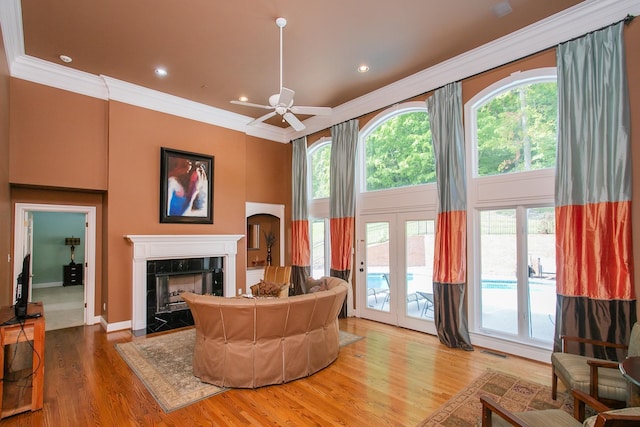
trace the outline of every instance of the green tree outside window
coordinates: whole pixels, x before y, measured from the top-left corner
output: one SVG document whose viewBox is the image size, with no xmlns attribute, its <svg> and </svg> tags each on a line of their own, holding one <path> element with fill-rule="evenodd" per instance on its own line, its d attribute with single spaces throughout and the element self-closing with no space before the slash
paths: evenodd
<svg viewBox="0 0 640 427">
<path fill-rule="evenodd" d="M 486 176 L 521 171 L 535 170 L 554 167 L 556 162 L 557 120 L 557 82 L 545 82 L 521 85 L 495 96 L 477 109 L 477 132 L 478 176 Z"/>
</svg>

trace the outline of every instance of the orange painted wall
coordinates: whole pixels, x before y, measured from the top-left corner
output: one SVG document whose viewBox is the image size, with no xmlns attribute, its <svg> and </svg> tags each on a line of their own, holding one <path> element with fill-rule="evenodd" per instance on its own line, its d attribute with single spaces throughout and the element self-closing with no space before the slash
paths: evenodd
<svg viewBox="0 0 640 427">
<path fill-rule="evenodd" d="M 3 201 L 10 205 L 8 215 L 12 215 L 14 203 L 21 202 L 88 205 L 96 206 L 99 218 L 96 276 L 96 315 L 103 315 L 109 323 L 131 320 L 131 245 L 123 237 L 128 234 L 246 234 L 245 207 L 247 188 L 251 188 L 252 198 L 261 202 L 289 204 L 290 182 L 290 145 L 248 137 L 243 133 L 116 102 L 99 100 L 12 78 L 10 102 L 12 131 L 8 145 L 15 159 L 10 164 L 11 195 L 0 200 L 0 210 Z M 162 146 L 214 156 L 214 224 L 159 224 L 160 150 Z M 244 237 L 238 244 L 237 283 L 244 288 L 246 257 Z M 10 303 L 11 286 L 0 285 L 6 304 Z M 58 165 L 76 163 L 83 165 L 63 172 Z M 7 236 L 13 235 L 13 219 L 7 223 Z M 247 175 L 247 157 L 256 162 Z M 246 154 L 248 145 L 252 154 Z M 6 273 L 10 278 L 10 265 Z"/>
<path fill-rule="evenodd" d="M 129 234 L 246 234 L 245 201 L 285 204 L 285 212 L 290 202 L 290 145 L 249 137 L 242 133 L 117 102 L 109 102 L 109 163 L 107 252 L 108 292 L 106 296 L 108 321 L 112 323 L 130 319 L 132 246 L 122 236 Z M 214 156 L 213 224 L 160 224 L 159 217 L 160 147 L 165 147 Z M 238 289 L 243 288 L 246 281 L 246 241 L 243 237 L 238 243 L 238 251 L 236 275 Z"/>
<path fill-rule="evenodd" d="M 244 141 L 245 134 L 117 102 L 109 102 L 109 172 L 107 249 L 108 293 L 106 300 L 109 324 L 131 319 L 132 245 L 122 237 L 131 234 L 245 234 L 246 145 Z M 213 224 L 159 224 L 160 147 L 165 147 L 214 156 Z M 244 263 L 238 259 L 237 278 L 239 284 L 245 281 Z M 245 243 L 243 237 L 238 244 L 238 253 L 244 253 Z"/>
<path fill-rule="evenodd" d="M 624 31 L 625 37 L 628 81 L 630 100 L 631 140 L 632 160 L 633 167 L 632 180 L 633 191 L 632 196 L 632 223 L 634 224 L 632 234 L 635 265 L 640 261 L 640 77 L 640 33 L 640 20 L 636 18 L 631 24 L 626 26 Z M 640 297 L 640 268 L 634 268 L 634 278 L 636 291 L 636 295 Z M 637 305 L 637 309 L 640 314 L 640 299 Z"/>
<path fill-rule="evenodd" d="M 13 78 L 11 78 L 10 97 L 11 101 L 10 152 L 10 180 L 12 184 L 38 185 L 50 187 L 107 190 L 107 101 L 101 100 Z"/>
<path fill-rule="evenodd" d="M 11 78 L 8 96 L 6 64 L 0 62 L 0 219 L 12 213 L 8 203 L 19 201 L 84 204 L 96 205 L 102 213 L 102 281 L 96 299 L 97 311 L 105 301 L 108 306 L 105 316 L 109 322 L 129 321 L 131 309 L 131 247 L 122 236 L 128 234 L 196 234 L 203 233 L 245 234 L 245 201 L 285 204 L 287 238 L 286 263 L 290 262 L 291 146 L 250 137 L 241 133 L 119 103 L 103 101 Z M 215 155 L 214 196 L 214 225 L 158 224 L 159 151 L 162 146 Z M 640 80 L 634 77 L 640 75 L 640 22 L 635 22 L 625 30 L 632 128 L 640 129 Z M 516 70 L 555 65 L 555 52 L 547 51 L 465 80 L 463 84 L 463 99 L 467 100 L 484 87 Z M 246 243 L 243 238 L 238 245 L 238 283 L 245 283 Z M 13 227 L 1 220 L 0 227 L 8 234 L 0 233 L 0 251 L 9 251 Z M 633 163 L 640 164 L 640 133 L 631 131 Z M 11 284 L 6 280 L 0 287 L 0 303 L 9 304 Z M 633 172 L 634 200 L 640 200 L 640 172 Z M 633 237 L 635 257 L 640 256 L 640 227 L 635 227 Z M 69 161 L 68 152 L 73 162 L 83 165 L 78 169 L 62 169 L 62 165 Z M 9 100 L 11 133 L 8 145 L 7 138 L 7 96 Z M 0 261 L 0 279 L 10 275 L 11 267 L 7 268 Z M 84 190 L 68 192 L 52 191 L 52 187 L 80 188 Z M 634 203 L 633 222 L 640 224 L 640 211 Z M 373 113 L 359 119 L 361 127 L 372 117 Z M 14 186 L 9 197 L 7 174 Z M 8 172 L 5 155 L 9 150 L 11 159 Z M 635 270 L 636 288 L 640 282 L 639 272 Z M 101 190 L 105 193 L 92 193 L 85 190 Z"/>
<path fill-rule="evenodd" d="M 247 137 L 246 176 L 247 187 L 246 192 L 246 201 L 261 203 L 283 204 L 285 208 L 285 255 L 284 264 L 291 264 L 291 198 L 292 184 L 291 180 L 292 146 L 289 142 L 285 144 L 267 141 L 253 137 Z"/>
<path fill-rule="evenodd" d="M 5 257 L 11 253 L 11 211 L 9 177 L 9 73 L 3 41 L 0 38 L 0 284 L 11 284 L 11 263 L 4 261 Z M 0 285 L 0 305 L 8 305 L 12 303 L 12 287 Z"/>
</svg>

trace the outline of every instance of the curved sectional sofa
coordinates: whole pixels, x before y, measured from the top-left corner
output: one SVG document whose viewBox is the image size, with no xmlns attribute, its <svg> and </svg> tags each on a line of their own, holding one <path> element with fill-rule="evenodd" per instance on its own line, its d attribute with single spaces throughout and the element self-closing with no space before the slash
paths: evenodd
<svg viewBox="0 0 640 427">
<path fill-rule="evenodd" d="M 183 293 L 182 297 L 188 304 L 195 320 L 196 336 L 193 363 L 193 373 L 202 381 L 222 387 L 253 388 L 292 381 L 312 374 L 326 367 L 336 360 L 339 350 L 338 316 L 348 291 L 348 283 L 338 278 L 326 277 L 327 290 L 284 298 L 230 298 Z"/>
</svg>

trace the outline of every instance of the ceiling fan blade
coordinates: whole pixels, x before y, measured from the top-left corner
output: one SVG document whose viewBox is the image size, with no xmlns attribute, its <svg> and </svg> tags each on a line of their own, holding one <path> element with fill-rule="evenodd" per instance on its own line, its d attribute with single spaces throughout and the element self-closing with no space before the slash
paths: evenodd
<svg viewBox="0 0 640 427">
<path fill-rule="evenodd" d="M 288 107 L 292 104 L 295 93 L 296 92 L 292 90 L 284 87 L 282 87 L 280 93 L 279 99 L 278 100 L 278 104 L 280 104 L 284 105 Z"/>
<path fill-rule="evenodd" d="M 321 107 L 299 106 L 293 106 L 289 109 L 295 113 L 305 115 L 329 115 L 333 112 L 331 107 Z"/>
<path fill-rule="evenodd" d="M 300 131 L 305 129 L 305 125 L 293 114 L 290 112 L 286 112 L 283 116 L 286 121 L 297 131 Z"/>
<path fill-rule="evenodd" d="M 262 116 L 255 119 L 248 123 L 248 125 L 253 125 L 264 121 L 276 115 L 276 112 L 274 111 L 271 112 L 266 114 Z"/>
<path fill-rule="evenodd" d="M 229 101 L 233 104 L 247 106 L 260 108 L 267 109 L 272 109 L 273 107 L 271 106 L 258 104 L 247 102 L 240 101 L 234 100 Z"/>
</svg>

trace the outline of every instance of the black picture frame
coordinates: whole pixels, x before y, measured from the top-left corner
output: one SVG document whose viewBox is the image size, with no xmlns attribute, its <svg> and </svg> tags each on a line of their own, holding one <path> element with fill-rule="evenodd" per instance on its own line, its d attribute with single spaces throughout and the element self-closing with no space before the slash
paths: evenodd
<svg viewBox="0 0 640 427">
<path fill-rule="evenodd" d="M 196 153 L 161 147 L 160 188 L 160 223 L 182 223 L 213 224 L 213 201 L 214 157 Z"/>
</svg>

